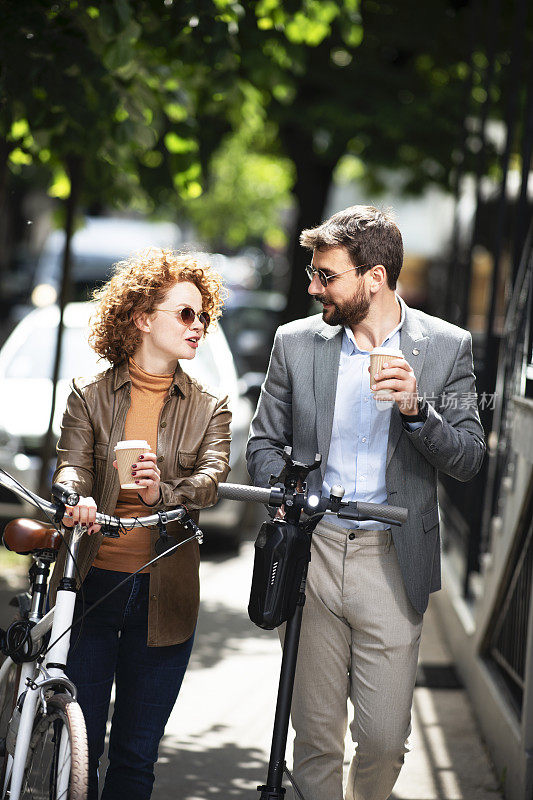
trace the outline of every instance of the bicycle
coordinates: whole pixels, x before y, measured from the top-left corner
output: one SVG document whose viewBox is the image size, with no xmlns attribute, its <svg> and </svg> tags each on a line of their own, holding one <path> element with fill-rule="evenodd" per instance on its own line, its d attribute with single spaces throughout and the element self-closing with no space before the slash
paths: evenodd
<svg viewBox="0 0 533 800">
<path fill-rule="evenodd" d="M 0 485 L 39 508 L 52 524 L 46 524 L 28 519 L 13 520 L 5 526 L 4 542 L 8 548 L 22 555 L 31 555 L 33 563 L 29 570 L 30 594 L 18 595 L 19 614 L 10 627 L 1 634 L 1 648 L 6 657 L 0 669 L 0 800 L 19 800 L 26 797 L 38 800 L 85 800 L 87 793 L 88 763 L 86 730 L 82 712 L 76 700 L 76 687 L 65 674 L 72 626 L 83 619 L 73 620 L 77 586 L 76 576 L 77 570 L 76 559 L 82 535 L 87 531 L 80 523 L 69 529 L 61 525 L 66 507 L 78 504 L 79 495 L 59 483 L 52 487 L 53 502 L 45 500 L 24 487 L 5 471 L 0 471 Z M 140 518 L 119 518 L 98 513 L 96 520 L 105 536 L 117 537 L 134 527 L 159 528 L 155 557 L 143 569 L 195 539 L 202 543 L 203 534 L 181 505 L 175 509 Z M 54 608 L 44 613 L 50 570 L 62 541 L 68 539 L 68 552 Z M 178 521 L 191 536 L 179 541 L 167 534 L 167 523 Z"/>
</svg>

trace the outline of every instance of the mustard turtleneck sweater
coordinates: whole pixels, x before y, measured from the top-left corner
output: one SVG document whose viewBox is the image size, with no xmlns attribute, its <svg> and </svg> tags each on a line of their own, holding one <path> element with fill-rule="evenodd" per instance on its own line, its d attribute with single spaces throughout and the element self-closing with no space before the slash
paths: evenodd
<svg viewBox="0 0 533 800">
<path fill-rule="evenodd" d="M 157 436 L 160 413 L 173 379 L 173 374 L 155 375 L 144 371 L 131 357 L 128 363 L 132 383 L 131 392 L 131 404 L 126 417 L 124 436 L 124 440 L 147 440 L 153 452 L 157 452 Z M 99 568 L 129 573 L 134 572 L 151 559 L 150 530 L 136 527 L 126 535 L 122 535 L 118 538 L 104 538 L 93 563 Z M 134 489 L 121 489 L 114 514 L 121 517 L 132 517 L 145 516 L 151 512 L 143 505 Z M 142 571 L 148 572 L 149 568 Z"/>
</svg>

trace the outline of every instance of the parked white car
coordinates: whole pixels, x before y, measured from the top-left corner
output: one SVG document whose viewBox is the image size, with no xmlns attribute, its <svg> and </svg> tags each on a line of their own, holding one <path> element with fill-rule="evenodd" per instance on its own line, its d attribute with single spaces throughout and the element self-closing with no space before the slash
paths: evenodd
<svg viewBox="0 0 533 800">
<path fill-rule="evenodd" d="M 0 466 L 29 488 L 36 491 L 40 468 L 39 450 L 49 421 L 52 392 L 51 379 L 60 309 L 54 305 L 32 311 L 16 327 L 0 351 Z M 245 459 L 245 446 L 253 410 L 250 400 L 239 393 L 239 384 L 231 352 L 220 326 L 210 332 L 199 348 L 195 358 L 183 363 L 184 368 L 201 382 L 229 396 L 233 417 L 230 461 L 232 470 L 229 478 L 232 482 L 248 483 Z M 71 303 L 65 308 L 62 358 L 54 419 L 54 433 L 58 435 L 72 377 L 94 374 L 109 366 L 97 357 L 87 343 L 88 322 L 92 307 L 92 303 Z M 245 504 L 225 500 L 202 512 L 201 523 L 203 528 L 214 531 L 233 544 L 238 542 L 247 511 Z M 33 514 L 33 506 L 24 504 L 0 486 L 0 518 Z M 50 478 L 54 470 L 50 464 Z"/>
<path fill-rule="evenodd" d="M 144 250 L 152 245 L 173 249 L 183 245 L 182 231 L 175 224 L 168 222 L 153 222 L 148 220 L 116 217 L 85 217 L 82 226 L 74 232 L 71 243 L 71 300 L 84 301 L 90 299 L 92 290 L 111 276 L 112 265 L 128 255 Z M 35 272 L 31 296 L 33 306 L 42 307 L 57 302 L 60 290 L 65 242 L 65 231 L 59 229 L 51 232 L 46 241 Z"/>
</svg>

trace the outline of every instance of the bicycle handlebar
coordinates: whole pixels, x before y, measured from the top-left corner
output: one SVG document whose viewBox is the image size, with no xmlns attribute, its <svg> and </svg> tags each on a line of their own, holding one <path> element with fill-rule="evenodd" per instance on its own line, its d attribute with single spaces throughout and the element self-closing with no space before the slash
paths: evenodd
<svg viewBox="0 0 533 800">
<path fill-rule="evenodd" d="M 304 508 L 307 514 L 320 513 L 329 513 L 345 519 L 360 520 L 369 519 L 394 525 L 400 525 L 406 522 L 408 517 L 408 510 L 402 507 L 356 501 L 344 502 L 324 496 L 317 496 L 313 505 L 307 497 L 307 502 Z M 218 485 L 218 496 L 222 498 L 245 502 L 250 501 L 262 503 L 274 507 L 280 507 L 284 502 L 285 493 L 283 488 L 278 487 L 266 488 L 227 483 L 223 483 Z"/>
<path fill-rule="evenodd" d="M 136 518 L 121 518 L 97 512 L 95 522 L 102 526 L 102 532 L 110 536 L 117 536 L 135 527 L 159 527 L 159 538 L 155 544 L 156 556 L 137 571 L 137 573 L 184 545 L 195 539 L 202 544 L 203 534 L 189 514 L 185 506 L 179 506 L 174 509 Z M 8 473 L 0 467 L 0 485 L 8 489 L 23 500 L 27 501 L 46 514 L 56 527 L 63 517 L 66 506 L 72 507 L 79 502 L 79 495 L 67 486 L 57 483 L 52 485 L 52 495 L 56 502 L 48 501 L 26 488 Z M 33 645 L 37 644 L 51 628 L 55 613 L 54 607 L 28 631 Z M 167 524 L 180 520 L 190 536 L 180 540 L 167 533 Z M 66 567 L 63 576 L 72 579 L 75 570 L 81 578 L 72 549 L 68 548 L 68 553 L 73 565 L 72 574 L 68 575 Z M 47 649 L 48 653 L 72 627 L 70 624 Z M 127 576 L 123 581 L 95 604 L 97 605 L 136 573 Z M 74 529 L 74 545 L 80 542 L 76 535 L 77 525 Z M 14 652 L 3 650 L 5 654 L 14 658 Z M 83 613 L 81 620 L 88 611 Z M 80 532 L 83 533 L 83 524 Z"/>
<path fill-rule="evenodd" d="M 117 530 L 121 528 L 142 527 L 154 527 L 160 524 L 161 520 L 159 514 L 152 514 L 146 517 L 126 518 L 121 518 L 96 512 L 96 523 L 109 530 Z M 33 492 L 20 486 L 6 471 L 0 471 L 0 484 L 7 488 L 22 499 L 28 501 L 37 508 L 54 516 L 57 509 L 56 505 Z M 53 494 L 58 501 L 66 504 L 77 497 L 77 503 L 80 497 L 68 487 L 56 482 L 53 486 Z M 171 523 L 188 516 L 186 508 L 182 506 L 166 512 L 166 522 Z"/>
</svg>

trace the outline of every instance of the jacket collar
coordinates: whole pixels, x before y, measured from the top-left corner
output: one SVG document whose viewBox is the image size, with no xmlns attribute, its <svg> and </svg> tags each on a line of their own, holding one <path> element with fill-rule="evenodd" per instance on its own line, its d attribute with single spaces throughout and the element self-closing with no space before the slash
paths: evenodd
<svg viewBox="0 0 533 800">
<path fill-rule="evenodd" d="M 183 397 L 187 396 L 190 382 L 188 376 L 184 371 L 178 361 L 176 368 L 170 392 L 172 394 L 180 393 Z M 127 383 L 131 383 L 131 380 L 127 361 L 125 360 L 113 367 L 113 391 L 115 392 Z"/>
<path fill-rule="evenodd" d="M 329 325 L 322 321 L 317 331 L 318 335 L 327 340 L 333 338 L 339 334 L 342 334 L 344 328 L 340 325 L 334 326 Z"/>
</svg>

